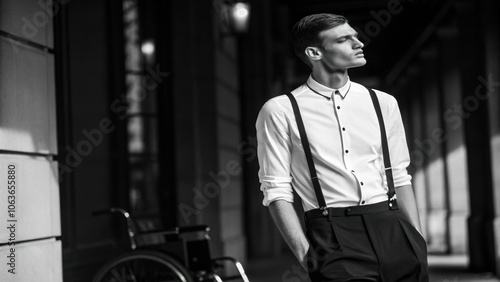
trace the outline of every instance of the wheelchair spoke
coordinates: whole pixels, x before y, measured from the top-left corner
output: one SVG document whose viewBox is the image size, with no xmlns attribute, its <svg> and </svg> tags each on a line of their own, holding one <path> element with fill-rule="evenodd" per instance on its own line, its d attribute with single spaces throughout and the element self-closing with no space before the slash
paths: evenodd
<svg viewBox="0 0 500 282">
<path fill-rule="evenodd" d="M 94 280 L 96 282 L 191 282 L 190 274 L 180 264 L 170 257 L 157 252 L 144 252 L 136 251 L 117 260 L 104 267 L 96 276 Z"/>
</svg>

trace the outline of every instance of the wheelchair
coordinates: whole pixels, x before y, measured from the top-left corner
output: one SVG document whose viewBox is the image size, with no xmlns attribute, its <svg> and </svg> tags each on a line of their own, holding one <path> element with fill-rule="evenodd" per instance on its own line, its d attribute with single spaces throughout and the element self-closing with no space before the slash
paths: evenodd
<svg viewBox="0 0 500 282">
<path fill-rule="evenodd" d="M 117 213 L 125 217 L 127 234 L 130 247 L 130 251 L 112 259 L 103 265 L 94 276 L 93 282 L 182 282 L 229 281 L 233 280 L 249 282 L 242 265 L 239 261 L 231 257 L 212 258 L 210 245 L 209 226 L 203 225 L 180 227 L 161 230 L 138 231 L 138 227 L 136 222 L 127 211 L 121 208 L 111 208 L 104 211 L 99 211 L 92 213 L 94 216 L 113 213 Z"/>
</svg>

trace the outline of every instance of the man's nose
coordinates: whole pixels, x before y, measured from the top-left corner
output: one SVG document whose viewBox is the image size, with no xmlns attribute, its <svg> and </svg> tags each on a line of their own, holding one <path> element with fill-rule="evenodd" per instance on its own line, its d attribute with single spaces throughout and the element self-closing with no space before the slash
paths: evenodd
<svg viewBox="0 0 500 282">
<path fill-rule="evenodd" d="M 364 45 L 358 38 L 354 38 L 354 48 L 356 49 L 365 47 L 364 46 Z"/>
</svg>

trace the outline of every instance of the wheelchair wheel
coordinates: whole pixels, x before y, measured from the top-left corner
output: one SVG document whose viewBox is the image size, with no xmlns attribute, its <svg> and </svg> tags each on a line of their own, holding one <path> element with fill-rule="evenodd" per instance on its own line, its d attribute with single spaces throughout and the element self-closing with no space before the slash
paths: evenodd
<svg viewBox="0 0 500 282">
<path fill-rule="evenodd" d="M 93 282 L 181 282 L 193 282 L 188 270 L 173 258 L 160 252 L 139 250 L 128 253 L 117 258 L 105 264 L 94 277 Z"/>
</svg>

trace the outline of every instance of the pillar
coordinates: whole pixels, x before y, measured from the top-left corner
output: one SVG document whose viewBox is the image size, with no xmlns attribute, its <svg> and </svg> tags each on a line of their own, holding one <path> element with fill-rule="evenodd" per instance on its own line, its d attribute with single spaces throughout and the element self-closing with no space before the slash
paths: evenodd
<svg viewBox="0 0 500 282">
<path fill-rule="evenodd" d="M 455 2 L 459 32 L 459 39 L 458 50 L 460 54 L 459 64 L 461 75 L 462 102 L 457 109 L 456 113 L 464 117 L 467 151 L 470 204 L 470 215 L 468 219 L 470 267 L 474 271 L 495 271 L 496 258 L 495 251 L 495 240 L 493 220 L 495 216 L 495 209 L 493 193 L 492 172 L 492 162 L 488 108 L 490 102 L 486 99 L 482 99 L 477 95 L 476 90 L 481 84 L 480 78 L 486 78 L 489 74 L 486 70 L 485 40 L 479 8 L 485 1 L 480 2 L 474 1 L 462 0 Z"/>
<path fill-rule="evenodd" d="M 464 122 L 462 117 L 453 114 L 453 109 L 462 102 L 459 66 L 458 67 L 459 54 L 456 46 L 459 44 L 458 39 L 458 31 L 454 28 L 440 28 L 437 32 L 439 55 L 439 68 L 441 71 L 440 79 L 442 87 L 442 112 L 443 127 L 446 133 L 446 140 L 443 148 L 445 157 L 446 167 L 446 175 L 449 188 L 449 192 L 447 201 L 449 205 L 447 220 L 447 225 L 449 228 L 449 251 L 453 254 L 463 254 L 467 252 L 467 218 L 469 214 L 468 193 L 467 160 L 464 127 L 460 125 Z"/>
<path fill-rule="evenodd" d="M 242 110 L 243 118 L 242 122 L 243 132 L 240 149 L 244 162 L 245 201 L 246 205 L 245 225 L 248 238 L 248 250 L 250 258 L 268 257 L 280 253 L 284 243 L 280 240 L 281 236 L 274 223 L 267 208 L 262 205 L 263 196 L 258 178 L 257 142 L 255 124 L 260 109 L 270 97 L 281 94 L 281 87 L 272 88 L 272 84 L 279 80 L 278 69 L 274 70 L 273 62 L 281 61 L 272 55 L 278 47 L 273 44 L 272 25 L 278 24 L 270 19 L 274 14 L 272 5 L 267 0 L 257 0 L 252 2 L 252 11 L 249 33 L 240 38 L 241 64 L 246 67 L 240 70 Z M 273 18 L 281 21 L 287 18 L 286 9 L 282 8 L 280 13 L 286 13 Z M 278 38 L 281 42 L 286 39 Z"/>
<path fill-rule="evenodd" d="M 427 191 L 427 202 L 428 246 L 429 252 L 446 252 L 448 248 L 447 205 L 447 185 L 445 176 L 446 170 L 446 166 L 443 155 L 443 144 L 446 138 L 443 128 L 441 114 L 441 91 L 439 81 L 439 75 L 436 62 L 437 54 L 437 50 L 435 47 L 421 52 L 422 64 L 421 78 L 423 103 L 423 118 L 424 130 L 423 139 L 414 139 L 415 147 L 425 158 L 424 166 Z"/>
<path fill-rule="evenodd" d="M 176 39 L 172 43 L 172 77 L 175 112 L 175 131 L 171 136 L 175 139 L 176 155 L 178 215 L 179 225 L 205 224 L 211 226 L 212 250 L 214 256 L 233 256 L 240 260 L 244 260 L 246 247 L 245 237 L 243 231 L 243 201 L 242 158 L 237 149 L 241 139 L 239 128 L 241 114 L 239 96 L 238 51 L 235 39 L 223 34 L 221 29 L 222 21 L 218 16 L 217 7 L 210 1 L 189 1 L 177 0 L 172 2 L 172 37 Z"/>
<path fill-rule="evenodd" d="M 428 191 L 426 181 L 424 166 L 425 156 L 415 144 L 415 140 L 424 140 L 423 108 L 422 87 L 420 80 L 420 67 L 413 65 L 408 67 L 406 74 L 406 82 L 400 91 L 395 91 L 401 111 L 402 115 L 408 117 L 404 120 L 408 147 L 410 154 L 411 162 L 408 168 L 408 172 L 412 175 L 412 185 L 415 194 L 422 230 L 424 237 L 428 238 L 427 209 L 428 208 L 427 197 Z"/>
<path fill-rule="evenodd" d="M 483 27 L 485 39 L 485 53 L 486 73 L 485 79 L 480 81 L 481 89 L 481 93 L 485 94 L 488 105 L 489 134 L 489 139 L 491 155 L 492 185 L 493 195 L 492 199 L 494 208 L 493 222 L 494 244 L 494 272 L 500 275 L 500 179 L 500 115 L 499 111 L 500 107 L 499 89 L 500 85 L 500 23 L 498 16 L 500 10 L 498 1 L 483 1 L 481 8 L 481 17 L 483 21 Z"/>
<path fill-rule="evenodd" d="M 0 276 L 2 281 L 34 281 L 41 280 L 59 282 L 63 281 L 62 268 L 61 216 L 59 197 L 59 173 L 56 159 L 59 153 L 57 144 L 55 75 L 53 29 L 53 19 L 34 1 L 5 0 L 0 2 L 0 142 L 0 205 L 1 209 L 0 218 L 2 225 L 0 229 Z M 48 6 L 52 1 L 47 1 Z"/>
</svg>

